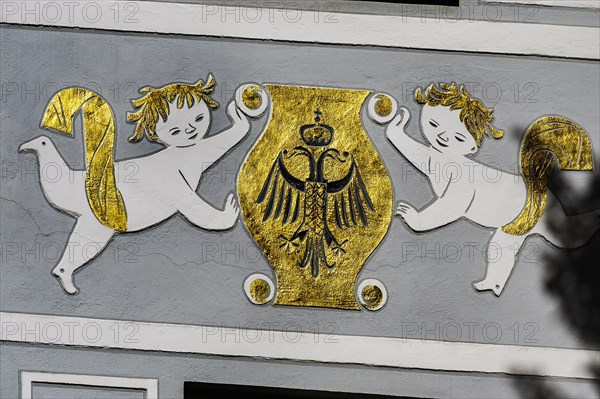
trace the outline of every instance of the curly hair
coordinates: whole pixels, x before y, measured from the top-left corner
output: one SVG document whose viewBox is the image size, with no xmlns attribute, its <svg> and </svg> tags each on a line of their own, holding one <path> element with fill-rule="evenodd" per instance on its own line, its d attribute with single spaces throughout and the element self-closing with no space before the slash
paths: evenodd
<svg viewBox="0 0 600 399">
<path fill-rule="evenodd" d="M 131 100 L 134 107 L 140 109 L 136 112 L 129 112 L 127 116 L 128 122 L 137 122 L 135 132 L 128 140 L 132 142 L 137 142 L 141 140 L 145 133 L 149 140 L 154 141 L 158 139 L 156 132 L 156 125 L 159 120 L 159 115 L 165 123 L 170 112 L 169 104 L 176 100 L 176 104 L 177 108 L 181 109 L 186 101 L 189 109 L 193 106 L 196 101 L 203 101 L 212 109 L 218 108 L 219 104 L 209 97 L 213 92 L 216 82 L 212 74 L 208 74 L 206 85 L 202 79 L 195 84 L 174 83 L 160 88 L 144 87 L 138 91 L 147 94 L 140 98 Z"/>
<path fill-rule="evenodd" d="M 423 96 L 421 88 L 417 88 L 415 92 L 416 101 L 420 104 L 426 104 L 432 106 L 439 106 L 437 105 L 449 106 L 451 110 L 461 110 L 459 117 L 461 121 L 475 140 L 477 147 L 480 147 L 485 135 L 490 136 L 496 139 L 503 137 L 504 132 L 493 127 L 491 123 L 494 119 L 493 110 L 485 107 L 479 100 L 472 98 L 470 94 L 462 84 L 458 89 L 455 83 L 450 84 L 440 83 L 440 88 L 438 88 L 432 83 L 425 91 Z"/>
</svg>

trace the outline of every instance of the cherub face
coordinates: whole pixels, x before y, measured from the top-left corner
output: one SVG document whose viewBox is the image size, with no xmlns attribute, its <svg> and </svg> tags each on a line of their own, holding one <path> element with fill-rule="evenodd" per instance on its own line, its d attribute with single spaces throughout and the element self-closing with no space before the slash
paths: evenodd
<svg viewBox="0 0 600 399">
<path fill-rule="evenodd" d="M 440 152 L 457 155 L 468 155 L 476 153 L 477 149 L 476 143 L 473 137 L 468 131 L 461 121 L 459 117 L 461 110 L 451 110 L 450 107 L 441 105 L 433 106 L 426 104 L 422 107 L 421 116 L 421 125 L 422 131 L 432 147 Z"/>
<path fill-rule="evenodd" d="M 211 114 L 209 109 L 204 101 L 195 102 L 191 108 L 188 108 L 186 101 L 181 109 L 177 108 L 176 99 L 169 105 L 170 112 L 165 123 L 160 117 L 156 125 L 156 132 L 159 141 L 167 146 L 173 146 L 182 148 L 192 146 L 198 143 L 208 132 L 211 121 Z"/>
</svg>

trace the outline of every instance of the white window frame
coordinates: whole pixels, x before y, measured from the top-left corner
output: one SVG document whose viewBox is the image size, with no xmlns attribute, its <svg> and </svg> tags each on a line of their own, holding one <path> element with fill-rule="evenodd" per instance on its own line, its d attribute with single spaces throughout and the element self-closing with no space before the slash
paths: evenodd
<svg viewBox="0 0 600 399">
<path fill-rule="evenodd" d="M 158 399 L 158 379 L 123 377 L 96 375 L 39 372 L 35 371 L 21 371 L 20 374 L 21 399 L 35 399 L 32 397 L 33 383 L 40 383 L 55 384 L 116 389 L 135 389 L 143 391 L 146 399 Z"/>
</svg>

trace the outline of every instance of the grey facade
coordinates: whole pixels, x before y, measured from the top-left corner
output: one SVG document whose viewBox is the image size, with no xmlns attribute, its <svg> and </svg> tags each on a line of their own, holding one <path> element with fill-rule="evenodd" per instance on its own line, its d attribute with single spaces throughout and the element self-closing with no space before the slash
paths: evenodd
<svg viewBox="0 0 600 399">
<path fill-rule="evenodd" d="M 387 306 L 376 312 L 252 305 L 241 290 L 244 279 L 254 271 L 271 275 L 270 266 L 239 220 L 232 231 L 217 233 L 198 230 L 178 216 L 140 233 L 118 235 L 100 256 L 75 275 L 80 294 L 66 296 L 51 273 L 75 220 L 51 208 L 40 189 L 35 156 L 16 151 L 21 143 L 41 134 L 40 119 L 49 98 L 61 88 L 80 84 L 100 92 L 114 108 L 117 124 L 116 160 L 157 151 L 158 145 L 145 141 L 136 144 L 126 141 L 133 128 L 125 119 L 140 86 L 158 86 L 175 81 L 192 82 L 213 73 L 218 83 L 215 98 L 223 106 L 214 113 L 213 133 L 229 125 L 224 110 L 236 87 L 245 81 L 370 89 L 390 93 L 417 118 L 420 110 L 410 94 L 416 85 L 424 86 L 432 82 L 459 82 L 469 86 L 473 95 L 494 108 L 496 124 L 507 131 L 503 140 L 485 142 L 476 159 L 511 171 L 517 165 L 520 141 L 527 126 L 540 115 L 558 114 L 575 120 L 588 130 L 596 161 L 600 158 L 599 61 L 516 55 L 480 54 L 446 51 L 349 46 L 38 27 L 3 24 L 1 28 L 1 78 L 3 89 L 1 120 L 2 193 L 1 204 L 2 252 L 0 309 L 6 312 L 226 327 L 290 329 L 311 332 L 574 349 L 598 350 L 598 342 L 564 314 L 564 297 L 548 286 L 557 270 L 552 260 L 563 259 L 564 253 L 538 237 L 528 240 L 502 297 L 476 292 L 470 284 L 485 274 L 484 250 L 490 231 L 463 220 L 430 233 L 414 234 L 396 217 L 385 239 L 362 269 L 361 278 L 374 277 L 385 283 L 389 296 Z M 496 374 L 389 368 L 262 359 L 2 342 L 0 365 L 1 397 L 17 398 L 20 370 L 158 378 L 160 398 L 181 398 L 185 381 L 226 383 L 425 397 L 532 397 L 534 388 L 541 384 L 572 398 L 598 395 L 597 380 L 515 376 Z M 386 140 L 383 128 L 363 117 L 364 123 L 392 178 L 395 204 L 400 198 L 423 206 L 433 195 L 428 184 Z M 221 204 L 228 192 L 235 190 L 237 171 L 267 122 L 265 116 L 252 122 L 250 136 L 205 174 L 197 192 L 210 203 Z M 568 212 L 578 213 L 600 209 L 600 197 L 585 197 L 585 192 L 600 176 L 597 170 L 582 174 L 562 172 L 573 187 L 558 196 Z M 133 392 L 41 384 L 34 387 L 35 397 L 140 397 Z M 553 10 L 541 7 L 539 16 L 546 22 L 598 27 L 598 10 Z M 83 139 L 77 132 L 73 138 L 53 134 L 52 139 L 67 162 L 77 170 L 83 167 Z M 575 256 L 584 257 L 600 244 L 597 233 L 586 246 L 574 251 Z M 417 138 L 418 126 L 414 119 L 409 129 Z M 580 310 L 583 318 L 598 314 Z M 358 12 L 370 6 L 360 4 Z"/>
</svg>

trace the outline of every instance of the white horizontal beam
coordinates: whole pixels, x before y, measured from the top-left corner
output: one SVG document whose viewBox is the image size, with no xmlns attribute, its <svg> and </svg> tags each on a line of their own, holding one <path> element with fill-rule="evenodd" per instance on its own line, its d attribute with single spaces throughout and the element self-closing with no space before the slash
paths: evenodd
<svg viewBox="0 0 600 399">
<path fill-rule="evenodd" d="M 501 3 L 517 5 L 531 5 L 546 6 L 555 7 L 578 8 L 596 9 L 600 9 L 600 0 L 483 0 L 483 3 Z"/>
<path fill-rule="evenodd" d="M 330 12 L 324 9 L 312 10 L 263 8 L 163 2 L 134 1 L 86 2 L 29 1 L 25 2 L 3 1 L 1 8 L 1 22 L 24 25 L 37 25 L 109 30 L 194 35 L 202 36 L 336 44 L 361 45 L 440 50 L 546 56 L 589 59 L 600 59 L 600 28 L 586 27 L 464 19 L 423 11 L 422 15 L 402 16 L 372 15 Z"/>
<path fill-rule="evenodd" d="M 1 340 L 13 342 L 150 351 L 305 361 L 450 371 L 517 374 L 590 379 L 594 377 L 591 365 L 600 365 L 600 352 L 596 351 L 523 346 L 434 341 L 381 337 L 318 334 L 283 331 L 142 322 L 2 312 L 0 316 L 1 324 Z"/>
</svg>

